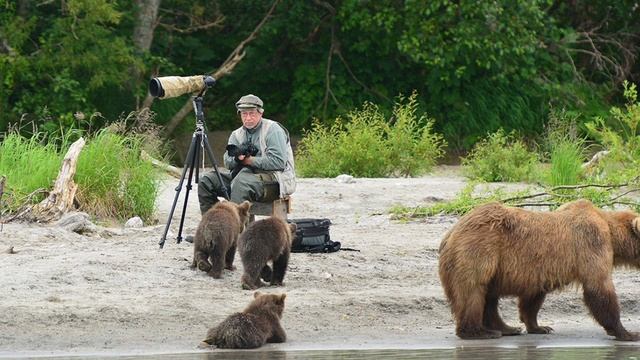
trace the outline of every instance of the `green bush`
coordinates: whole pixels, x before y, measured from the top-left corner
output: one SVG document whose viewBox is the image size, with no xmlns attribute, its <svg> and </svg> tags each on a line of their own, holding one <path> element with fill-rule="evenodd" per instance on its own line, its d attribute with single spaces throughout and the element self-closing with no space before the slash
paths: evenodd
<svg viewBox="0 0 640 360">
<path fill-rule="evenodd" d="M 346 120 L 339 118 L 330 126 L 324 126 L 315 121 L 311 130 L 306 132 L 299 144 L 296 156 L 298 175 L 302 177 L 332 177 L 342 174 L 348 174 L 358 177 L 381 177 L 394 175 L 415 176 L 429 171 L 443 154 L 443 149 L 446 144 L 441 135 L 432 132 L 434 122 L 423 115 L 419 117 L 416 115 L 417 103 L 415 93 L 406 100 L 401 97 L 394 107 L 392 124 L 387 123 L 384 116 L 376 105 L 366 102 L 361 109 L 349 113 Z"/>
<path fill-rule="evenodd" d="M 34 135 L 30 138 L 25 138 L 13 131 L 6 135 L 0 145 L 0 176 L 6 176 L 6 181 L 1 208 L 9 212 L 15 211 L 26 202 L 35 203 L 41 201 L 44 197 L 44 192 L 37 194 L 37 190 L 45 190 L 51 188 L 60 168 L 62 157 L 52 142 L 46 143 L 46 137 L 39 133 Z M 30 194 L 34 194 L 31 199 L 26 199 Z"/>
<path fill-rule="evenodd" d="M 428 119 L 426 115 L 417 116 L 417 93 L 414 92 L 403 105 L 404 98 L 400 97 L 399 102 L 394 108 L 393 117 L 395 121 L 392 125 L 388 125 L 386 129 L 387 147 L 392 150 L 388 152 L 388 161 L 392 171 L 402 176 L 415 176 L 427 173 L 436 165 L 436 161 L 443 156 L 446 143 L 442 135 L 433 132 L 434 120 Z"/>
<path fill-rule="evenodd" d="M 552 186 L 578 184 L 583 174 L 582 166 L 585 156 L 585 140 L 578 136 L 576 121 L 576 116 L 568 114 L 565 110 L 560 111 L 552 110 L 549 117 L 549 121 L 547 125 L 545 140 L 549 155 L 550 169 L 544 177 L 545 182 Z"/>
<path fill-rule="evenodd" d="M 524 143 L 515 136 L 515 133 L 505 134 L 504 130 L 500 129 L 494 133 L 490 134 L 475 145 L 470 153 L 466 158 L 462 159 L 463 173 L 471 179 L 492 182 L 497 182 L 501 181 L 510 182 L 527 181 L 531 179 L 539 164 L 539 157 L 535 152 L 529 151 Z"/>
<path fill-rule="evenodd" d="M 104 129 L 88 140 L 79 157 L 78 161 L 76 179 L 78 186 L 77 198 L 83 210 L 101 217 L 115 218 L 123 220 L 133 216 L 139 216 L 146 220 L 150 219 L 155 208 L 155 202 L 158 190 L 157 177 L 151 163 L 140 159 L 140 152 L 145 142 L 143 137 L 133 136 L 124 136 L 113 132 L 109 129 Z"/>
<path fill-rule="evenodd" d="M 637 92 L 636 85 L 624 81 L 624 95 L 627 101 L 624 109 L 616 107 L 611 108 L 612 121 L 608 121 L 601 117 L 597 117 L 594 121 L 586 124 L 589 133 L 597 139 L 609 153 L 598 163 L 596 175 L 600 178 L 607 178 L 614 182 L 624 182 L 637 176 L 637 170 L 640 165 L 640 104 L 637 100 Z"/>
</svg>

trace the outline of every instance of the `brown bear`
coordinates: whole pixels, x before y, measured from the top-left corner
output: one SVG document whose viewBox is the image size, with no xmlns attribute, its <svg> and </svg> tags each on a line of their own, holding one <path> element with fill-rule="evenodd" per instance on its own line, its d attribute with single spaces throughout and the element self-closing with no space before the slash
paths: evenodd
<svg viewBox="0 0 640 360">
<path fill-rule="evenodd" d="M 256 291 L 252 302 L 240 313 L 235 313 L 231 315 L 215 327 L 208 330 L 206 338 L 203 342 L 209 345 L 214 345 L 219 348 L 227 348 L 244 349 L 257 348 L 267 343 L 281 343 L 286 341 L 286 334 L 280 323 L 283 313 L 286 294 L 267 294 Z"/>
<path fill-rule="evenodd" d="M 241 280 L 242 288 L 247 290 L 254 289 L 264 286 L 261 278 L 276 286 L 281 286 L 286 271 L 291 250 L 292 239 L 296 231 L 296 224 L 288 224 L 281 218 L 273 216 L 251 223 L 240 236 L 238 243 L 238 249 L 244 270 Z M 273 269 L 266 263 L 272 261 Z"/>
<path fill-rule="evenodd" d="M 220 201 L 208 210 L 202 217 L 195 234 L 194 241 L 194 257 L 191 267 L 199 269 L 206 272 L 214 278 L 220 278 L 222 274 L 223 268 L 234 270 L 233 262 L 236 250 L 238 236 L 243 230 L 249 218 L 249 210 L 252 204 L 248 201 L 244 201 L 241 205 L 228 201 Z"/>
<path fill-rule="evenodd" d="M 456 323 L 456 334 L 463 339 L 481 339 L 520 334 L 520 329 L 506 325 L 498 314 L 498 302 L 501 297 L 517 296 L 520 318 L 529 334 L 549 334 L 552 328 L 538 325 L 537 316 L 547 293 L 574 284 L 582 284 L 584 302 L 597 322 L 616 340 L 637 341 L 640 334 L 628 332 L 621 323 L 619 306 L 612 279 L 613 266 L 626 265 L 640 268 L 640 219 L 638 214 L 631 211 L 602 211 L 586 200 L 580 200 L 567 204 L 552 212 L 538 212 L 503 206 L 498 203 L 489 203 L 476 208 L 461 218 L 445 236 L 440 246 L 439 275 Z"/>
</svg>

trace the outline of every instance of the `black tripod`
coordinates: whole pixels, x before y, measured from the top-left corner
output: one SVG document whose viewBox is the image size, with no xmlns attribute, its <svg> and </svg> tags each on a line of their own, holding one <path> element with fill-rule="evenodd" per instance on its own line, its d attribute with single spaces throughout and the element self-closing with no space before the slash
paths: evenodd
<svg viewBox="0 0 640 360">
<path fill-rule="evenodd" d="M 196 115 L 196 130 L 194 131 L 179 184 L 175 189 L 176 193 L 174 199 L 164 231 L 163 235 L 159 243 L 161 249 L 163 248 L 167 234 L 187 171 L 188 169 L 188 175 L 183 208 L 179 228 L 177 239 L 177 243 L 182 242 L 182 231 L 189 197 L 189 193 L 192 188 L 192 180 L 195 169 L 195 183 L 198 183 L 199 175 L 199 170 L 198 165 L 202 158 L 202 148 L 206 149 L 214 170 L 221 185 L 226 199 L 229 200 L 229 194 L 227 189 L 218 170 L 214 155 L 209 143 L 203 119 L 204 117 L 202 106 L 203 97 L 206 87 L 199 94 L 194 97 L 193 104 Z"/>
</svg>

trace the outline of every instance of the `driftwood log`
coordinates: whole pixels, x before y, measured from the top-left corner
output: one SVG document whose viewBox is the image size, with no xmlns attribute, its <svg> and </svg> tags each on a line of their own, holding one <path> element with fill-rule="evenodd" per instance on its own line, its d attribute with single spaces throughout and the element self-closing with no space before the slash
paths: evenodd
<svg viewBox="0 0 640 360">
<path fill-rule="evenodd" d="M 30 216 L 31 220 L 41 222 L 48 222 L 59 219 L 62 215 L 74 208 L 74 200 L 77 189 L 77 185 L 74 181 L 76 170 L 77 162 L 80 152 L 85 144 L 85 140 L 81 137 L 71 145 L 65 156 L 59 173 L 52 190 L 46 198 L 38 204 L 33 207 Z"/>
<path fill-rule="evenodd" d="M 172 176 L 180 179 L 182 176 L 182 170 L 171 165 L 158 160 L 150 156 L 146 151 L 142 150 L 141 153 L 141 157 L 143 160 L 151 162 L 155 166 L 165 171 Z"/>
</svg>

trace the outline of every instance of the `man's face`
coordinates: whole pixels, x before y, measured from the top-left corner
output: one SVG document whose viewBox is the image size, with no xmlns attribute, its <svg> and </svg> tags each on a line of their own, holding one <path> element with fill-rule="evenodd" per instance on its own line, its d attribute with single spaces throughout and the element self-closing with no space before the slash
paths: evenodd
<svg viewBox="0 0 640 360">
<path fill-rule="evenodd" d="M 257 109 L 253 108 L 249 109 L 245 109 L 239 111 L 241 112 L 239 113 L 243 123 L 243 126 L 248 129 L 252 129 L 257 126 L 260 120 L 262 115 Z"/>
</svg>

